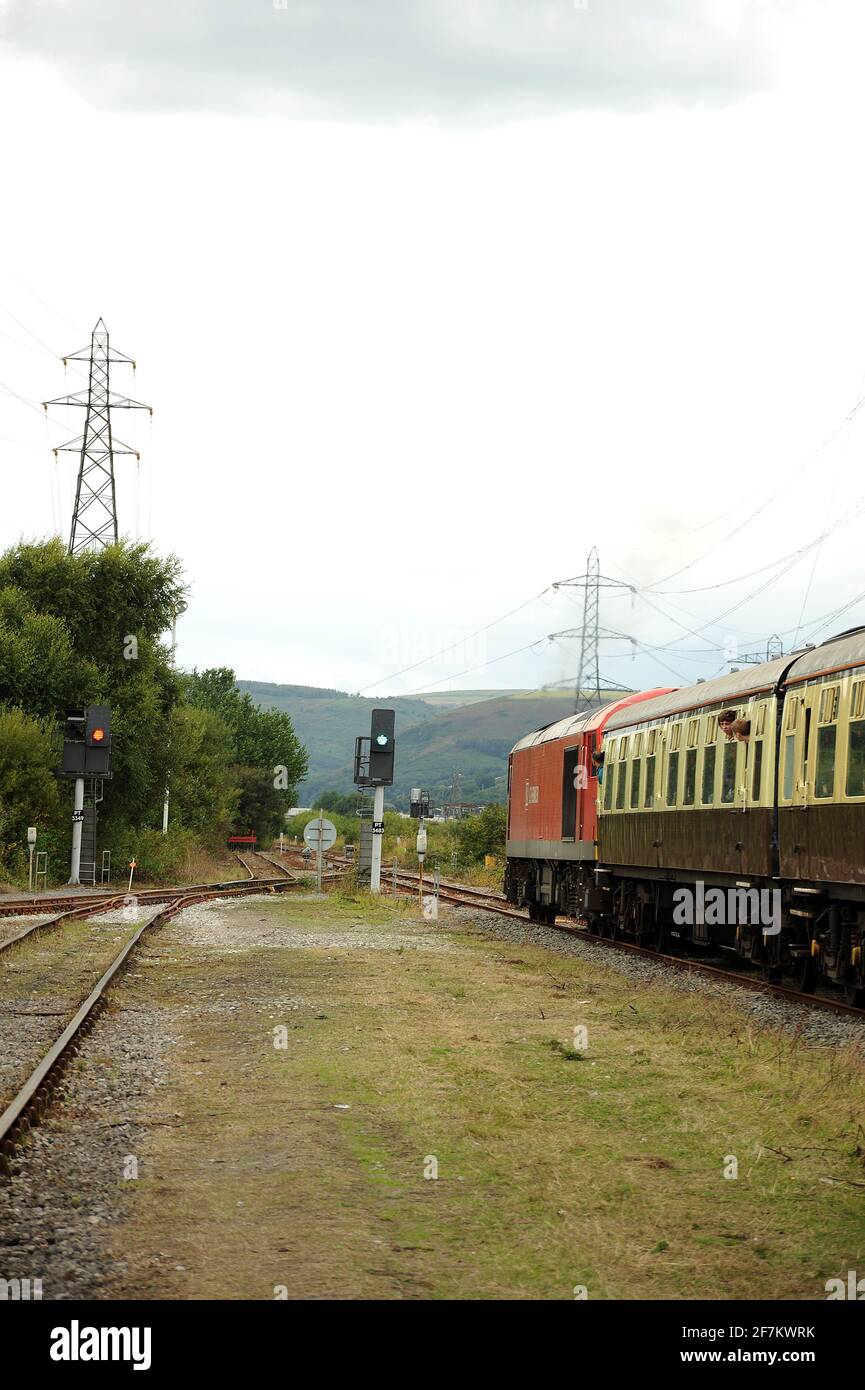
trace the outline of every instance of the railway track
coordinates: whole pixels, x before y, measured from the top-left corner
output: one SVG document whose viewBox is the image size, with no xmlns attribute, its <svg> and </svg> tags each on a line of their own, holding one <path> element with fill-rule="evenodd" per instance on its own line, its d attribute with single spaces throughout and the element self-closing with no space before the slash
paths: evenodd
<svg viewBox="0 0 865 1390">
<path fill-rule="evenodd" d="M 802 992 L 792 987 L 767 981 L 736 970 L 714 965 L 692 958 L 658 951 L 619 939 L 602 937 L 567 919 L 560 918 L 548 925 L 553 929 L 597 945 L 653 960 L 684 972 L 702 975 L 806 1006 L 865 1020 L 865 1010 L 828 995 Z M 442 880 L 437 893 L 440 898 L 455 905 L 475 907 L 520 920 L 532 926 L 528 914 L 508 903 L 502 893 Z M 396 880 L 401 892 L 417 892 L 419 875 L 407 871 L 397 871 Z M 383 881 L 390 884 L 393 876 L 391 871 Z"/>
<path fill-rule="evenodd" d="M 0 917 L 39 915 L 58 909 L 54 915 L 59 918 L 68 913 L 88 914 L 101 909 L 107 904 L 105 911 L 128 900 L 129 895 L 142 904 L 156 904 L 170 901 L 180 893 L 186 894 L 200 892 L 214 893 L 220 890 L 229 895 L 246 887 L 251 879 L 267 884 L 281 882 L 287 877 L 295 877 L 281 865 L 281 877 L 275 878 L 258 876 L 244 863 L 248 878 L 209 883 L 140 890 L 130 895 L 110 891 L 81 894 L 57 895 L 44 897 L 0 898 Z M 270 863 L 269 857 L 260 855 Z"/>
<path fill-rule="evenodd" d="M 104 1006 L 107 992 L 145 935 L 159 929 L 186 907 L 225 896 L 247 896 L 264 892 L 282 892 L 295 887 L 298 879 L 285 869 L 281 878 L 251 876 L 247 879 L 226 884 L 197 885 L 179 890 L 156 890 L 136 895 L 139 903 L 165 904 L 161 911 L 140 926 L 126 942 L 0 1115 L 0 1173 L 8 1172 L 14 1152 L 31 1128 L 38 1124 L 45 1110 L 58 1092 L 63 1069 L 77 1053 L 83 1040 Z M 99 914 L 123 905 L 127 900 L 125 895 L 114 895 L 83 902 L 79 900 L 74 908 L 56 914 L 47 921 L 26 928 L 0 947 L 4 951 L 33 933 L 69 921 Z"/>
</svg>

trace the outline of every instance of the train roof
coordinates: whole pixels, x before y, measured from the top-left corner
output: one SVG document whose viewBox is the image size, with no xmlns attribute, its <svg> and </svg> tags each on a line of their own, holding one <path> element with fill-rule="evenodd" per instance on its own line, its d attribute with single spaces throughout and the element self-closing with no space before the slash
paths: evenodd
<svg viewBox="0 0 865 1390">
<path fill-rule="evenodd" d="M 582 730 L 588 722 L 592 711 L 584 711 L 572 715 L 531 732 L 525 736 L 515 744 L 511 751 L 513 753 L 525 748 L 533 747 L 543 743 L 566 737 Z"/>
<path fill-rule="evenodd" d="M 675 690 L 658 698 L 645 701 L 637 711 L 622 710 L 611 716 L 607 724 L 608 731 L 634 724 L 671 716 L 694 709 L 728 704 L 735 705 L 752 695 L 774 689 L 790 665 L 790 657 L 786 656 L 755 666 L 748 666 L 729 674 Z"/>
<path fill-rule="evenodd" d="M 865 665 L 865 627 L 859 627 L 831 638 L 819 646 L 808 649 L 797 658 L 792 665 L 786 680 L 787 685 Z"/>
<path fill-rule="evenodd" d="M 765 693 L 804 680 L 865 664 L 865 628 L 857 628 L 831 639 L 817 647 L 809 648 L 757 665 L 749 665 L 729 674 L 676 690 L 660 697 L 643 702 L 638 711 L 619 709 L 607 720 L 607 730 L 613 730 L 698 709 L 738 705 L 751 696 Z"/>
<path fill-rule="evenodd" d="M 579 712 L 529 733 L 514 745 L 512 753 L 531 747 L 561 739 L 568 739 L 578 733 L 604 727 L 612 713 L 638 703 L 643 702 L 658 694 L 657 689 L 646 692 L 633 692 L 616 700 L 597 708 Z"/>
</svg>

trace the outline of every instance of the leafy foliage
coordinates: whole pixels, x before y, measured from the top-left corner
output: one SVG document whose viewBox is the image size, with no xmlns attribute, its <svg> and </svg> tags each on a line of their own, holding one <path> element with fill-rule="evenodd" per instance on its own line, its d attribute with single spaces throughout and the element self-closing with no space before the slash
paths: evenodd
<svg viewBox="0 0 865 1390">
<path fill-rule="evenodd" d="M 237 795 L 234 823 L 243 831 L 254 830 L 261 838 L 273 834 L 279 827 L 296 794 L 296 788 L 307 773 L 307 755 L 297 738 L 290 717 L 281 710 L 258 708 L 248 695 L 238 689 L 233 671 L 228 668 L 212 668 L 200 673 L 196 671 L 184 677 L 184 692 L 191 706 L 215 714 L 228 731 L 232 747 L 233 777 Z"/>
<path fill-rule="evenodd" d="M 505 845 L 507 830 L 507 812 L 505 806 L 498 804 L 489 804 L 477 815 L 454 823 L 454 831 L 465 862 L 481 862 L 486 855 L 504 855 Z"/>
<path fill-rule="evenodd" d="M 58 539 L 41 544 L 19 544 L 0 556 L 0 872 L 19 874 L 24 826 L 37 823 L 41 847 L 49 846 L 56 867 L 68 852 L 71 786 L 56 782 L 51 772 L 59 764 L 59 726 L 67 706 L 104 702 L 112 708 L 112 772 L 100 810 L 100 842 L 117 856 L 144 844 L 148 826 L 159 839 L 147 854 L 155 868 L 189 858 L 193 844 L 219 844 L 235 820 L 241 825 L 251 817 L 263 833 L 276 826 L 306 768 L 306 757 L 287 714 L 257 709 L 235 686 L 233 673 L 225 668 L 186 677 L 175 670 L 169 649 L 161 639 L 182 606 L 185 592 L 178 558 L 157 556 L 146 543 L 126 543 L 69 556 Z M 179 848 L 170 852 L 160 832 L 165 786 L 171 789 L 171 830 Z M 273 788 L 275 766 L 285 767 L 282 791 Z"/>
</svg>

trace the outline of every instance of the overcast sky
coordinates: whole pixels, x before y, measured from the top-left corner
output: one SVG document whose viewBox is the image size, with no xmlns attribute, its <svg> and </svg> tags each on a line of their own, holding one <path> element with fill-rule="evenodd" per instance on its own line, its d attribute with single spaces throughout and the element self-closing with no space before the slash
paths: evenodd
<svg viewBox="0 0 865 1390">
<path fill-rule="evenodd" d="M 47 425 L 32 406 L 85 384 L 57 358 L 84 345 L 101 314 L 118 349 L 138 359 L 136 377 L 118 367 L 111 385 L 155 406 L 154 419 L 118 412 L 114 427 L 143 457 L 117 459 L 121 529 L 182 555 L 193 597 L 178 634 L 182 665 L 232 665 L 241 677 L 394 693 L 430 686 L 530 687 L 576 673 L 578 643 L 540 640 L 581 622 L 581 590 L 539 593 L 582 570 L 594 544 L 604 572 L 639 589 L 604 593 L 601 624 L 640 643 L 605 642 L 601 671 L 631 686 L 681 683 L 728 668 L 731 653 L 761 647 L 772 632 L 811 641 L 865 620 L 865 599 L 832 618 L 864 589 L 865 408 L 848 419 L 865 390 L 862 7 L 851 0 L 643 0 L 287 0 L 149 0 L 1 0 L 0 115 L 4 136 L 0 274 L 0 546 L 69 529 L 76 460 L 50 449 L 81 431 L 81 413 L 54 411 Z M 841 520 L 821 544 L 781 565 Z M 454 650 L 391 678 L 453 642 Z M 477 638 L 472 633 L 526 604 Z"/>
</svg>

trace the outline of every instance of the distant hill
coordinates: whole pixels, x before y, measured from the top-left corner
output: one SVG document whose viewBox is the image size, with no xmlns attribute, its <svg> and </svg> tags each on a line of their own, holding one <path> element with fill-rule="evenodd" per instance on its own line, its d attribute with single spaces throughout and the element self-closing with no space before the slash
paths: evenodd
<svg viewBox="0 0 865 1390">
<path fill-rule="evenodd" d="M 395 738 L 401 738 L 407 728 L 439 715 L 435 707 L 417 699 L 371 699 L 320 688 L 238 680 L 238 687 L 262 707 L 283 710 L 291 716 L 296 733 L 309 752 L 309 770 L 307 783 L 297 791 L 302 802 L 311 788 L 321 789 L 337 785 L 340 790 L 351 791 L 355 737 L 369 732 L 371 708 L 385 704 L 396 711 Z M 343 775 L 348 767 L 347 782 Z"/>
<path fill-rule="evenodd" d="M 431 792 L 435 801 L 448 798 L 455 772 L 460 776 L 460 800 L 484 802 L 505 799 L 508 755 L 513 744 L 529 731 L 563 718 L 574 711 L 573 691 L 557 689 L 545 691 L 450 691 L 423 697 L 364 698 L 337 691 L 241 680 L 237 683 L 258 704 L 288 711 L 309 754 L 309 776 L 298 794 L 301 804 L 311 804 L 324 790 L 352 791 L 354 736 L 369 731 L 370 711 L 376 704 L 396 709 L 396 780 L 388 795 L 389 803 L 407 809 L 409 788 L 420 785 Z"/>
</svg>

